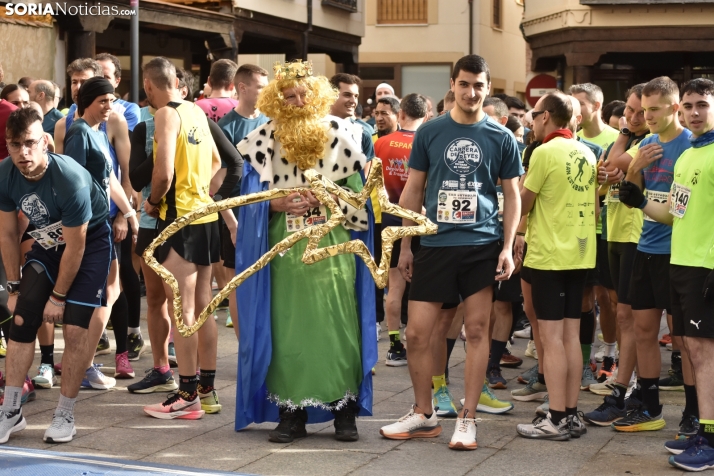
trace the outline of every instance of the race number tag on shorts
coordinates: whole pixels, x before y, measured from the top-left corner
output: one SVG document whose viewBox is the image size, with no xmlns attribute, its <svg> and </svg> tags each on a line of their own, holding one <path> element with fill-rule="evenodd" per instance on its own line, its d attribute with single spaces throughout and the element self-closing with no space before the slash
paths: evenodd
<svg viewBox="0 0 714 476">
<path fill-rule="evenodd" d="M 476 222 L 477 193 L 473 191 L 440 190 L 438 196 L 437 221 L 441 223 L 463 224 Z"/>
<path fill-rule="evenodd" d="M 646 190 L 645 195 L 648 200 L 659 203 L 666 203 L 670 192 L 666 192 Z M 644 218 L 646 221 L 655 222 L 655 220 L 651 218 L 645 213 Z"/>
<path fill-rule="evenodd" d="M 60 221 L 43 228 L 34 230 L 29 232 L 30 236 L 35 239 L 36 242 L 46 249 L 50 249 L 62 245 L 66 244 L 63 237 L 61 221 Z"/>
<path fill-rule="evenodd" d="M 323 224 L 327 222 L 327 217 L 326 208 L 323 204 L 318 207 L 309 208 L 305 214 L 301 216 L 294 215 L 286 212 L 286 227 L 288 233 L 293 233 L 304 229 L 311 226 Z"/>
<path fill-rule="evenodd" d="M 683 218 L 691 195 L 691 189 L 673 182 L 671 191 L 672 195 L 670 205 L 670 214 L 678 218 Z"/>
<path fill-rule="evenodd" d="M 611 202 L 620 202 L 619 197 L 620 187 L 619 189 L 619 184 L 615 185 L 614 183 L 610 188 L 608 192 L 608 201 Z"/>
<path fill-rule="evenodd" d="M 501 192 L 497 192 L 498 200 L 498 217 L 499 221 L 503 222 L 504 202 L 504 194 Z"/>
</svg>

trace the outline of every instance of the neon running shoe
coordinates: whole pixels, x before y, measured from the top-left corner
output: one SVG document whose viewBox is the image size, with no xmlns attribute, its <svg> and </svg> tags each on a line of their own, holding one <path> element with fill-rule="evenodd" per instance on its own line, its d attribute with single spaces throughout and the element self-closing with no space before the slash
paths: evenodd
<svg viewBox="0 0 714 476">
<path fill-rule="evenodd" d="M 486 383 L 484 383 L 477 407 L 476 411 L 479 412 L 493 414 L 499 414 L 506 413 L 513 409 L 513 405 L 511 402 L 499 400 L 491 390 Z"/>
<path fill-rule="evenodd" d="M 651 415 L 649 411 L 642 407 L 637 410 L 631 412 L 625 417 L 612 423 L 612 426 L 615 430 L 625 432 L 654 431 L 662 429 L 667 425 L 663 417 L 660 405 L 659 411 L 655 415 Z"/>
<path fill-rule="evenodd" d="M 201 408 L 200 398 L 196 397 L 193 401 L 186 401 L 177 393 L 171 393 L 165 402 L 144 407 L 144 412 L 153 417 L 161 419 L 181 419 L 196 420 L 201 418 L 206 413 Z"/>
<path fill-rule="evenodd" d="M 436 410 L 437 416 L 447 418 L 454 418 L 457 416 L 458 412 L 455 406 L 453 398 L 447 386 L 442 386 L 434 393 L 433 400 L 433 405 Z"/>
<path fill-rule="evenodd" d="M 222 407 L 220 403 L 215 389 L 213 389 L 206 393 L 199 392 L 198 395 L 201 404 L 201 408 L 205 413 L 210 414 L 216 414 L 220 412 Z"/>
</svg>

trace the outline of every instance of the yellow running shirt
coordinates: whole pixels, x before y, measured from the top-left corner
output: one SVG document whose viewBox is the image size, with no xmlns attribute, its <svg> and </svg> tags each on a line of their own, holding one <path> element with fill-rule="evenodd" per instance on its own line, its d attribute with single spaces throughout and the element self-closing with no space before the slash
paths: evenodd
<svg viewBox="0 0 714 476">
<path fill-rule="evenodd" d="M 528 217 L 528 227 L 526 241 L 529 247 L 524 265 L 530 268 L 544 270 L 590 269 L 595 268 L 596 250 L 595 191 L 597 187 L 596 158 L 589 148 L 576 140 L 557 137 L 535 149 L 530 159 L 530 167 L 523 186 L 538 195 Z"/>
<path fill-rule="evenodd" d="M 586 137 L 582 129 L 577 132 L 578 136 L 590 142 L 600 146 L 603 150 L 603 151 L 607 150 L 610 145 L 615 142 L 619 134 L 619 131 L 607 125 L 606 125 L 602 132 L 597 136 L 593 138 Z"/>
<path fill-rule="evenodd" d="M 167 107 L 173 107 L 180 116 L 181 124 L 180 130 L 176 140 L 176 146 L 174 166 L 174 178 L 170 188 L 160 205 L 160 218 L 165 221 L 172 221 L 200 207 L 213 203 L 209 193 L 210 182 L 212 177 L 212 160 L 213 140 L 210 132 L 205 113 L 197 106 L 188 102 L 170 102 Z M 200 224 L 212 222 L 217 220 L 217 214 L 213 213 L 195 221 L 191 224 Z M 157 144 L 154 140 L 154 158 L 157 152 Z"/>
<path fill-rule="evenodd" d="M 609 189 L 606 197 L 606 201 L 608 209 L 607 218 L 607 242 L 630 243 L 638 243 L 640 238 L 644 221 L 644 216 L 642 210 L 635 208 L 630 208 L 623 204 L 619 200 L 619 184 L 614 184 Z M 639 147 L 640 140 L 632 142 L 631 148 L 627 150 L 627 154 L 634 157 Z"/>
</svg>

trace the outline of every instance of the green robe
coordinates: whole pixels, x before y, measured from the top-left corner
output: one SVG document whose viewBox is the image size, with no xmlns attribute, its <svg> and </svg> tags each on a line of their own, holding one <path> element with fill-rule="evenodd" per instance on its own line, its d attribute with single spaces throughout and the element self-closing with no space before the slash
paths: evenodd
<svg viewBox="0 0 714 476">
<path fill-rule="evenodd" d="M 358 311 L 355 293 L 356 268 L 355 255 L 349 254 L 331 257 L 311 265 L 304 264 L 301 259 L 307 245 L 307 239 L 298 242 L 283 256 L 278 255 L 271 263 L 271 298 L 272 356 L 266 380 L 270 399 L 281 405 L 304 407 L 313 406 L 331 410 L 330 405 L 356 396 L 362 380 L 361 349 Z M 285 213 L 275 213 L 269 222 L 269 242 L 271 247 L 288 236 Z M 340 225 L 334 229 L 320 241 L 320 248 L 350 240 L 350 232 Z M 363 189 L 360 174 L 354 174 L 341 184 L 354 191 Z"/>
</svg>

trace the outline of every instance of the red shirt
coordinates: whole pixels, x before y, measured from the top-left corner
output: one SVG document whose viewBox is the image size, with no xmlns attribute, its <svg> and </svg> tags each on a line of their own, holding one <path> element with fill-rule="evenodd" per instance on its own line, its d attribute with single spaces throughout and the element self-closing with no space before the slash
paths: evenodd
<svg viewBox="0 0 714 476">
<path fill-rule="evenodd" d="M 11 103 L 5 100 L 0 100 L 0 160 L 3 160 L 9 156 L 6 143 L 6 126 L 9 115 L 18 108 Z"/>
<path fill-rule="evenodd" d="M 409 172 L 409 159 L 415 132 L 400 130 L 378 139 L 374 146 L 375 150 L 375 156 L 381 159 L 383 164 L 383 171 L 385 187 L 391 203 L 397 204 L 406 184 Z"/>
</svg>

